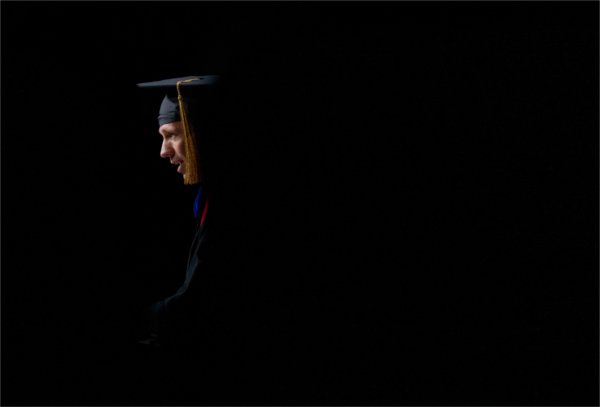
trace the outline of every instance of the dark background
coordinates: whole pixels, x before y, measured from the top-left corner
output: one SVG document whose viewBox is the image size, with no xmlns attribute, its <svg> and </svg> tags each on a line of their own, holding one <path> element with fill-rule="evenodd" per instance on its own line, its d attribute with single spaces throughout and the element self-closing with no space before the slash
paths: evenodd
<svg viewBox="0 0 600 407">
<path fill-rule="evenodd" d="M 135 83 L 188 75 L 218 73 L 234 79 L 247 110 L 237 117 L 250 159 L 238 168 L 260 193 L 250 193 L 238 204 L 261 208 L 254 245 L 264 250 L 265 263 L 246 268 L 261 294 L 250 300 L 273 312 L 270 326 L 255 327 L 278 343 L 265 358 L 282 360 L 280 375 L 296 383 L 292 390 L 268 384 L 263 397 L 247 400 L 224 395 L 222 403 L 257 404 L 385 404 L 598 405 L 598 167 L 598 3 L 469 3 L 64 3 L 2 2 L 2 404 L 37 405 L 152 404 L 157 402 L 129 388 L 138 377 L 123 373 L 123 344 L 131 340 L 132 315 L 138 305 L 168 295 L 180 284 L 193 228 L 193 193 L 159 154 L 156 114 L 161 97 L 140 93 Z M 186 392 L 175 395 L 173 404 L 203 403 Z M 293 340 L 291 357 L 284 341 Z"/>
</svg>

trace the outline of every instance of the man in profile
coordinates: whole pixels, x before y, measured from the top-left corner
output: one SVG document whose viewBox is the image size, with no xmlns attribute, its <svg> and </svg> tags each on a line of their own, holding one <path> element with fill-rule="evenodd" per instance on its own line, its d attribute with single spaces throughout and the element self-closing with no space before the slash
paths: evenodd
<svg viewBox="0 0 600 407">
<path fill-rule="evenodd" d="M 310 253 L 305 247 L 305 231 L 296 227 L 299 221 L 292 207 L 302 211 L 302 198 L 297 201 L 282 196 L 283 191 L 298 188 L 290 176 L 291 166 L 285 164 L 286 150 L 272 151 L 274 141 L 288 143 L 288 134 L 279 132 L 268 133 L 273 116 L 267 108 L 276 99 L 255 80 L 244 80 L 242 84 L 213 76 L 196 76 L 139 84 L 140 88 L 165 92 L 158 114 L 158 131 L 162 139 L 160 156 L 170 162 L 183 177 L 184 184 L 197 189 L 194 210 L 198 226 L 189 253 L 186 273 L 180 287 L 171 295 L 151 305 L 145 315 L 145 335 L 139 342 L 149 356 L 144 361 L 152 381 L 160 390 L 159 401 L 169 405 L 187 403 L 267 403 L 275 397 L 292 398 L 301 388 L 304 394 L 309 390 L 303 381 L 314 383 L 315 379 L 305 373 L 313 370 L 314 357 L 306 340 L 312 336 L 313 318 L 307 316 L 312 306 L 302 300 L 301 272 L 305 271 Z"/>
<path fill-rule="evenodd" d="M 162 138 L 160 157 L 169 161 L 183 177 L 183 184 L 197 189 L 193 206 L 197 227 L 190 247 L 185 276 L 179 288 L 169 296 L 153 303 L 144 312 L 142 330 L 138 344 L 147 351 L 150 372 L 143 373 L 152 376 L 151 382 L 158 386 L 159 401 L 169 404 L 196 400 L 219 401 L 224 395 L 224 386 L 232 390 L 238 389 L 235 378 L 242 367 L 239 359 L 241 344 L 241 313 L 236 310 L 239 299 L 239 285 L 234 277 L 237 268 L 232 262 L 237 245 L 234 238 L 236 234 L 230 226 L 236 217 L 232 211 L 224 208 L 220 203 L 233 200 L 223 198 L 225 191 L 223 179 L 224 169 L 232 166 L 231 159 L 235 156 L 227 135 L 226 126 L 221 119 L 222 97 L 221 78 L 213 75 L 206 75 L 171 79 L 137 84 L 141 89 L 165 92 L 158 114 L 158 132 Z M 226 143 L 228 147 L 227 154 L 222 153 Z"/>
<path fill-rule="evenodd" d="M 147 331 L 148 337 L 140 341 L 143 344 L 158 346 L 171 340 L 176 321 L 182 318 L 182 313 L 188 311 L 183 305 L 187 302 L 191 285 L 201 271 L 202 257 L 201 249 L 206 241 L 207 230 L 206 223 L 208 208 L 207 194 L 202 181 L 203 174 L 200 157 L 201 148 L 198 141 L 197 124 L 192 119 L 190 109 L 194 109 L 198 103 L 192 96 L 208 97 L 207 88 L 216 86 L 219 78 L 213 75 L 169 79 L 153 82 L 141 83 L 137 86 L 144 89 L 159 89 L 166 93 L 160 106 L 158 118 L 159 133 L 162 137 L 161 157 L 169 160 L 171 164 L 176 165 L 178 173 L 183 174 L 184 184 L 195 186 L 197 191 L 194 207 L 194 213 L 197 220 L 197 228 L 190 250 L 185 278 L 179 289 L 168 297 L 153 304 L 146 314 Z M 209 137 L 206 133 L 202 137 Z"/>
</svg>

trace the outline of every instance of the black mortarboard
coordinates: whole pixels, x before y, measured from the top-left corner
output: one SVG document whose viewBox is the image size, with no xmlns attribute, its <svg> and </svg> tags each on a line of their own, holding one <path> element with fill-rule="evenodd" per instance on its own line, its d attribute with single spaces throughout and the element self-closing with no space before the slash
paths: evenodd
<svg viewBox="0 0 600 407">
<path fill-rule="evenodd" d="M 213 75 L 192 76 L 168 79 L 158 81 L 141 83 L 136 85 L 140 88 L 164 91 L 165 95 L 161 104 L 158 118 L 159 126 L 177 121 L 181 121 L 183 127 L 185 143 L 186 155 L 188 162 L 188 169 L 184 178 L 186 184 L 194 184 L 198 182 L 199 177 L 197 168 L 198 154 L 194 130 L 190 123 L 188 105 L 194 101 L 199 90 L 211 88 L 219 82 L 219 76 Z"/>
<path fill-rule="evenodd" d="M 136 85 L 141 88 L 160 90 L 166 92 L 160 108 L 158 118 L 159 126 L 176 121 L 182 120 L 180 109 L 179 98 L 181 96 L 184 102 L 189 104 L 193 98 L 193 94 L 197 91 L 204 88 L 211 87 L 217 84 L 219 80 L 219 76 L 213 75 L 206 75 L 202 76 L 192 76 L 161 80 L 159 81 L 140 83 Z"/>
</svg>

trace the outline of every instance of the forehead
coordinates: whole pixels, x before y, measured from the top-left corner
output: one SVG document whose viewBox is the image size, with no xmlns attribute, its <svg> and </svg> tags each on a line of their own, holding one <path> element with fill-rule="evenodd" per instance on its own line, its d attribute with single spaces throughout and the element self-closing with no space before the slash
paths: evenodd
<svg viewBox="0 0 600 407">
<path fill-rule="evenodd" d="M 177 121 L 179 122 L 174 122 L 165 124 L 159 127 L 159 134 L 177 133 L 181 132 L 182 127 L 181 126 L 181 122 Z"/>
</svg>

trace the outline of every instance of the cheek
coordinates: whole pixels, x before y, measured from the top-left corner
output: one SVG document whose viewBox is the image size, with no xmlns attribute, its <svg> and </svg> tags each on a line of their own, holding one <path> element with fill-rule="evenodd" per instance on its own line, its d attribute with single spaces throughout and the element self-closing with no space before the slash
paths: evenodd
<svg viewBox="0 0 600 407">
<path fill-rule="evenodd" d="M 174 143 L 174 150 L 175 150 L 177 154 L 183 157 L 185 156 L 185 146 L 183 140 L 182 140 Z"/>
</svg>

